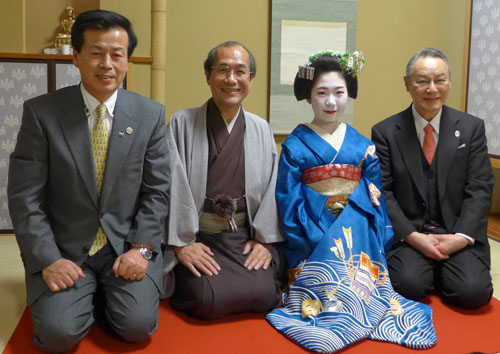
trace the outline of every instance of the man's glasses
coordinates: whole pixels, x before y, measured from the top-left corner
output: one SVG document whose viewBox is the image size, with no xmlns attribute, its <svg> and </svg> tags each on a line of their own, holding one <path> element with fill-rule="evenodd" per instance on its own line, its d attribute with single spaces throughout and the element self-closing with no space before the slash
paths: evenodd
<svg viewBox="0 0 500 354">
<path fill-rule="evenodd" d="M 233 68 L 229 66 L 212 66 L 214 72 L 217 76 L 225 78 L 231 75 L 232 74 L 235 78 L 240 79 L 245 79 L 249 77 L 251 73 L 247 68 L 241 67 Z"/>
<path fill-rule="evenodd" d="M 416 86 L 420 88 L 425 88 L 430 87 L 432 83 L 433 83 L 435 87 L 439 88 L 448 85 L 449 81 L 449 79 L 445 78 L 440 78 L 435 80 L 420 78 L 418 79 L 412 79 Z"/>
</svg>

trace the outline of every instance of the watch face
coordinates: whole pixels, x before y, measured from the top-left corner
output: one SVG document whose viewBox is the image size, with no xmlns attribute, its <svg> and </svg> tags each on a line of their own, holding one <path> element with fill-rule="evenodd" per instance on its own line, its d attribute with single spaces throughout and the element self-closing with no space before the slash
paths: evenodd
<svg viewBox="0 0 500 354">
<path fill-rule="evenodd" d="M 140 248 L 139 251 L 144 258 L 148 260 L 150 260 L 152 257 L 152 251 L 146 248 Z"/>
</svg>

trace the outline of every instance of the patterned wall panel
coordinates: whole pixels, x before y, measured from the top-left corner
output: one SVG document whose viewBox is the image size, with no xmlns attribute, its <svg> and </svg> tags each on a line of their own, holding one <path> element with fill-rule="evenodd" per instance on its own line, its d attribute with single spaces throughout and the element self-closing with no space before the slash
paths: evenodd
<svg viewBox="0 0 500 354">
<path fill-rule="evenodd" d="M 52 60 L 27 62 L 26 60 L 16 62 L 11 60 L 5 61 L 0 61 L 0 231 L 7 232 L 12 230 L 12 225 L 8 211 L 6 186 L 7 187 L 9 155 L 14 149 L 22 118 L 23 104 L 26 100 L 46 93 L 50 90 L 49 83 L 56 89 L 80 83 L 80 72 L 71 62 L 56 62 Z"/>
<path fill-rule="evenodd" d="M 48 63 L 30 63 L 0 62 L 0 229 L 12 229 L 12 226 L 8 211 L 6 190 L 8 174 L 8 167 L 9 155 L 14 149 L 21 122 L 24 101 L 48 92 Z"/>
<path fill-rule="evenodd" d="M 500 92 L 500 0 L 473 0 L 472 7 L 471 33 L 469 67 L 467 112 L 485 120 L 486 133 L 488 141 L 488 152 L 500 158 L 500 102 L 499 98 Z"/>
<path fill-rule="evenodd" d="M 55 68 L 55 85 L 56 89 L 58 89 L 77 84 L 80 82 L 80 73 L 78 68 L 71 63 L 56 63 Z"/>
</svg>

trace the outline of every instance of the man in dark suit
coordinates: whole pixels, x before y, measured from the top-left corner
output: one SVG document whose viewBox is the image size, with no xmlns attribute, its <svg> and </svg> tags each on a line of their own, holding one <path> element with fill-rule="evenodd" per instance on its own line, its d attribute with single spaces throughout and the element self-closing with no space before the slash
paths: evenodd
<svg viewBox="0 0 500 354">
<path fill-rule="evenodd" d="M 487 222 L 494 179 L 487 151 L 484 122 L 476 117 L 460 112 L 444 105 L 451 85 L 448 60 L 438 49 L 426 48 L 417 53 L 408 63 L 404 80 L 407 90 L 413 99 L 412 105 L 405 110 L 382 121 L 372 128 L 372 139 L 376 146 L 380 160 L 388 211 L 395 233 L 395 243 L 387 256 L 391 280 L 395 290 L 410 299 L 419 299 L 433 292 L 438 292 L 449 303 L 462 308 L 477 308 L 488 303 L 493 292 L 490 273 L 490 250 L 487 238 Z"/>
<path fill-rule="evenodd" d="M 91 328 L 97 314 L 101 314 L 109 326 L 125 341 L 136 342 L 146 338 L 156 330 L 158 321 L 159 290 L 162 280 L 162 256 L 160 248 L 164 233 L 168 206 L 167 193 L 169 185 L 166 131 L 163 106 L 146 98 L 119 88 L 126 74 L 128 62 L 137 42 L 129 20 L 115 12 L 97 10 L 81 13 L 72 28 L 73 62 L 81 72 L 81 84 L 25 101 L 22 124 L 15 149 L 10 158 L 8 192 L 10 212 L 26 273 L 27 301 L 31 306 L 35 344 L 49 352 L 64 352 L 75 346 Z"/>
</svg>

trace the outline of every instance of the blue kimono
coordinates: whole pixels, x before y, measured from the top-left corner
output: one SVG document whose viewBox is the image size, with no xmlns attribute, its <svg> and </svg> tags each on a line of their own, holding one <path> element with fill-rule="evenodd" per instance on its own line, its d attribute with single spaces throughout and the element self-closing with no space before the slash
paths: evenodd
<svg viewBox="0 0 500 354">
<path fill-rule="evenodd" d="M 341 148 L 337 151 L 307 125 L 299 125 L 283 143 L 276 190 L 276 195 L 283 231 L 287 238 L 284 254 L 289 268 L 299 268 L 300 274 L 291 287 L 284 307 L 274 310 L 267 315 L 267 320 L 278 330 L 307 349 L 324 353 L 331 353 L 364 338 L 368 338 L 397 343 L 413 348 L 425 349 L 435 345 L 436 337 L 432 322 L 432 312 L 429 306 L 406 299 L 394 292 L 389 279 L 385 254 L 391 246 L 393 233 L 387 213 L 378 161 L 373 143 L 347 125 Z M 358 166 L 362 170 L 359 182 L 348 198 L 348 202 L 337 219 L 326 206 L 329 196 L 318 192 L 303 182 L 303 174 L 314 167 L 334 164 Z"/>
</svg>

